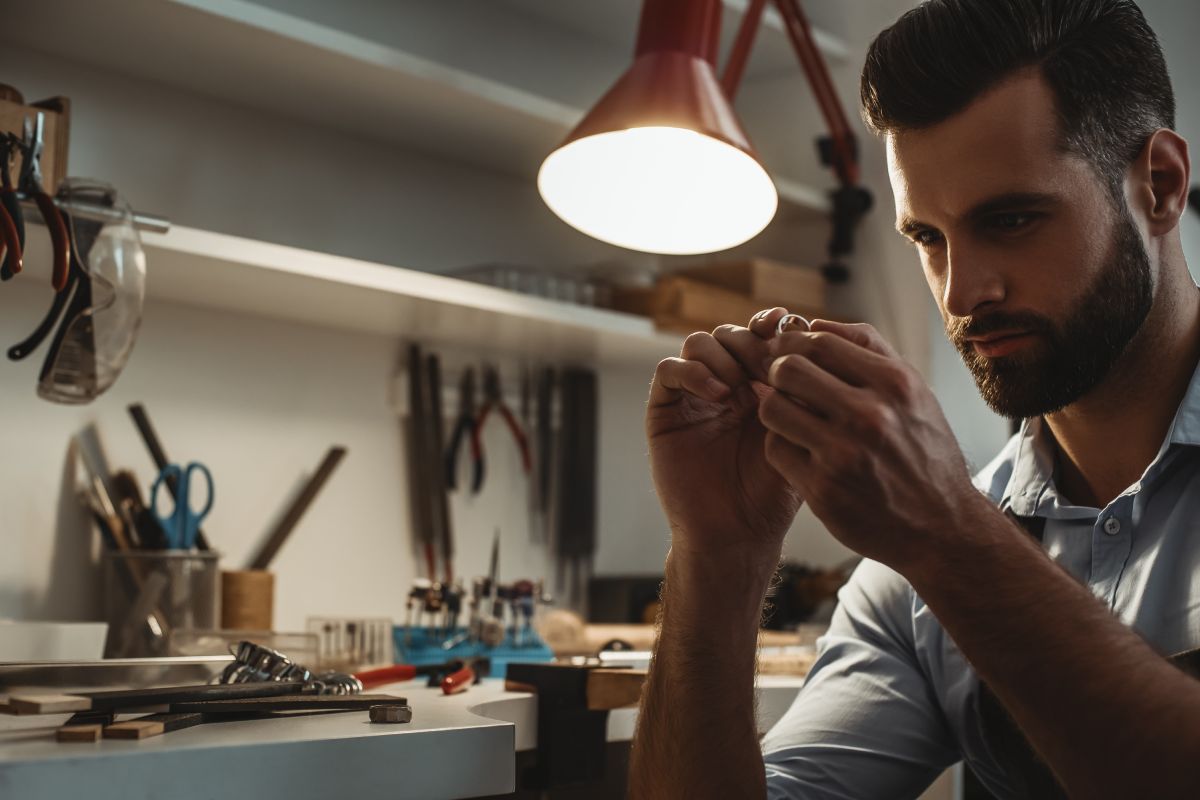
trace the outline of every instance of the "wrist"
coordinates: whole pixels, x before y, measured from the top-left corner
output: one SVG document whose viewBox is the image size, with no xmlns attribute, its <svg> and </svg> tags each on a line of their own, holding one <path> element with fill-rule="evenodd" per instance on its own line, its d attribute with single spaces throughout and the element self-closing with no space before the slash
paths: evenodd
<svg viewBox="0 0 1200 800">
<path fill-rule="evenodd" d="M 779 555 L 769 558 L 758 552 L 747 552 L 746 548 L 729 547 L 716 552 L 711 551 L 697 552 L 673 545 L 667 557 L 665 572 L 664 613 L 670 616 L 680 615 L 705 619 L 711 622 L 718 618 L 728 619 L 735 624 L 750 623 L 757 629 L 767 588 L 778 568 Z"/>
<path fill-rule="evenodd" d="M 974 567 L 994 562 L 998 549 L 1004 553 L 1011 552 L 1014 542 L 1020 543 L 1024 536 L 988 497 L 973 489 L 945 515 L 945 524 L 925 539 L 928 543 L 910 562 L 896 568 L 922 596 L 944 582 L 949 574 L 960 578 Z"/>
</svg>

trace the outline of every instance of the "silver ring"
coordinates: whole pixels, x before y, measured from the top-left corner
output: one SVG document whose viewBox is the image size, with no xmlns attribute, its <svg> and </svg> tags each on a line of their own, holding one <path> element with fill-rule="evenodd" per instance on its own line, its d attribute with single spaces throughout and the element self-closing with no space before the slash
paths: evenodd
<svg viewBox="0 0 1200 800">
<path fill-rule="evenodd" d="M 776 335 L 780 335 L 790 330 L 799 330 L 808 331 L 812 328 L 809 320 L 801 315 L 792 313 L 785 314 L 778 322 L 776 329 Z"/>
</svg>

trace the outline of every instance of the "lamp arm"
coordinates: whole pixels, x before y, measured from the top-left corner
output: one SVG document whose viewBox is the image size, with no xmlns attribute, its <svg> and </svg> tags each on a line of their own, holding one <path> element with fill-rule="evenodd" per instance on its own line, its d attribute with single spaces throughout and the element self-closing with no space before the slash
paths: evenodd
<svg viewBox="0 0 1200 800">
<path fill-rule="evenodd" d="M 732 104 L 738 88 L 764 12 L 766 0 L 750 0 L 726 63 L 721 79 L 722 88 L 730 102 Z"/>
<path fill-rule="evenodd" d="M 812 36 L 811 28 L 797 0 L 774 0 L 782 19 L 786 31 L 816 98 L 830 133 L 830 145 L 828 160 L 843 186 L 856 186 L 859 182 L 859 166 L 857 158 L 857 142 L 846 115 L 833 87 L 828 70 Z"/>
</svg>

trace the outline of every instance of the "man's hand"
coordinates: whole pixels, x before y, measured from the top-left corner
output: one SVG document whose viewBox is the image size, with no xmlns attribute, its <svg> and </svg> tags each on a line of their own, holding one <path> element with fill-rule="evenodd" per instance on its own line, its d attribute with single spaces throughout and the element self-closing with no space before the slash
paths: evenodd
<svg viewBox="0 0 1200 800">
<path fill-rule="evenodd" d="M 858 553 L 904 572 L 921 564 L 921 556 L 942 537 L 969 530 L 971 516 L 987 512 L 972 485 L 963 456 L 936 399 L 919 374 L 896 354 L 873 327 L 817 320 L 809 332 L 787 332 L 768 343 L 773 358 L 766 382 L 778 391 L 763 398 L 758 416 L 769 432 L 764 443 L 768 461 L 792 485 L 836 538 Z"/>
<path fill-rule="evenodd" d="M 785 534 L 801 502 L 797 493 L 767 461 L 763 445 L 768 432 L 758 417 L 761 400 L 775 393 L 765 385 L 769 340 L 785 310 L 778 308 L 756 314 L 747 327 L 724 325 L 710 333 L 694 333 L 685 340 L 680 357 L 664 359 L 657 368 L 651 390 L 646 420 L 653 478 L 672 531 L 672 548 L 675 553 L 708 557 L 737 552 L 773 569 Z"/>
</svg>

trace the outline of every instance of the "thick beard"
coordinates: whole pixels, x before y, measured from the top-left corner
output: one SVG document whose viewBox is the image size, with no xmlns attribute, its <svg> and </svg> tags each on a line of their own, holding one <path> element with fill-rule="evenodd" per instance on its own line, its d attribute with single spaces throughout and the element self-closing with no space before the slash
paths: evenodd
<svg viewBox="0 0 1200 800">
<path fill-rule="evenodd" d="M 986 403 L 998 414 L 1015 419 L 1051 414 L 1073 403 L 1102 382 L 1140 328 L 1150 310 L 1153 298 L 1153 286 L 1148 255 L 1127 208 L 1121 207 L 1104 268 L 1061 324 L 1036 314 L 998 312 L 980 317 L 956 318 L 947 323 L 947 335 L 960 352 Z M 1010 329 L 1023 330 L 1041 335 L 1029 353 L 993 358 L 981 356 L 966 337 Z"/>
</svg>

